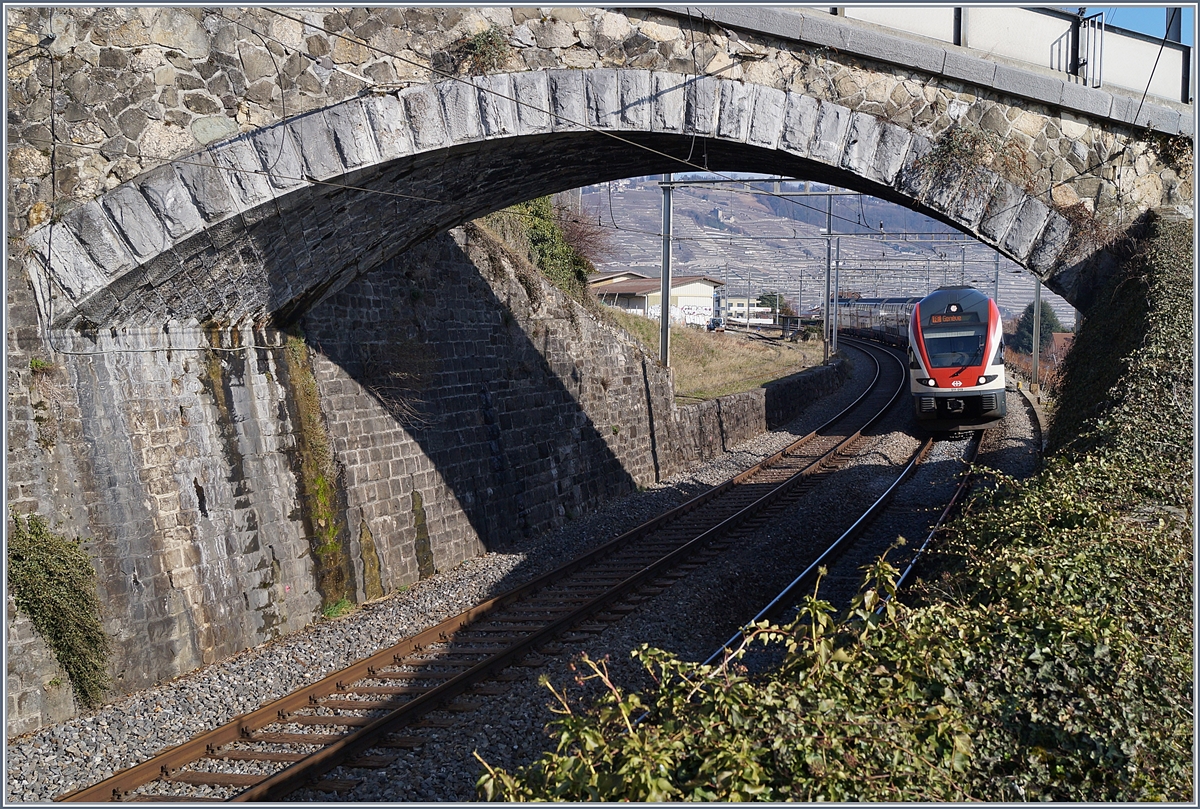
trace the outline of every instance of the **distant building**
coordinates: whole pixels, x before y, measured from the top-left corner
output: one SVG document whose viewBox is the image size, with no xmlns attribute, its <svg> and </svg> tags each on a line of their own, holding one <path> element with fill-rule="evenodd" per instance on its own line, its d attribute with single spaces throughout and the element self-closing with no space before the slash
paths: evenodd
<svg viewBox="0 0 1200 809">
<path fill-rule="evenodd" d="M 599 287 L 606 286 L 618 282 L 630 280 L 646 280 L 650 277 L 643 274 L 631 271 L 621 271 L 617 272 L 597 273 L 589 276 L 588 281 L 589 287 L 597 291 Z"/>
<path fill-rule="evenodd" d="M 760 305 L 757 297 L 749 299 L 743 296 L 728 296 L 725 300 L 725 311 L 721 313 L 733 324 L 747 324 L 747 310 L 749 313 L 749 325 L 765 325 L 773 323 L 776 314 L 772 307 Z"/>
<path fill-rule="evenodd" d="M 626 271 L 593 275 L 589 279 L 589 285 L 602 303 L 632 313 L 658 320 L 661 313 L 661 279 L 647 277 L 638 273 Z M 676 276 L 671 279 L 670 316 L 672 321 L 704 326 L 714 314 L 714 298 L 716 290 L 724 285 L 722 281 L 706 276 Z"/>
<path fill-rule="evenodd" d="M 1050 345 L 1044 349 L 1043 353 L 1048 359 L 1056 365 L 1062 361 L 1069 351 L 1075 338 L 1075 334 L 1070 332 L 1053 332 Z"/>
</svg>

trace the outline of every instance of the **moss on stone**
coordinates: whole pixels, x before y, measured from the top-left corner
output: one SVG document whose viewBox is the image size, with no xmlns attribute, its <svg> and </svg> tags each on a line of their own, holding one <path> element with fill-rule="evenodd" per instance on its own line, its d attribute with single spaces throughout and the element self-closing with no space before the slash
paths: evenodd
<svg viewBox="0 0 1200 809">
<path fill-rule="evenodd" d="M 334 458 L 330 439 L 322 418 L 318 385 L 309 363 L 308 346 L 301 332 L 294 331 L 286 334 L 283 356 L 296 421 L 300 499 L 303 515 L 310 533 L 310 541 L 316 565 L 317 588 L 322 597 L 322 608 L 326 609 L 354 595 L 351 583 L 349 556 L 344 542 L 341 507 L 341 494 L 338 487 L 339 471 Z"/>
</svg>

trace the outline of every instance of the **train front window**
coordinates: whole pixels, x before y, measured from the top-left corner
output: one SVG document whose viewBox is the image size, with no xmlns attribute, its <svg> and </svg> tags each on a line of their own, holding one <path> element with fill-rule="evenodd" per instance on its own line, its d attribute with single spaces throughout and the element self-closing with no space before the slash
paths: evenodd
<svg viewBox="0 0 1200 809">
<path fill-rule="evenodd" d="M 923 336 L 931 367 L 935 368 L 958 367 L 967 365 L 982 364 L 986 337 L 984 325 L 974 327 L 943 329 L 926 329 Z"/>
</svg>

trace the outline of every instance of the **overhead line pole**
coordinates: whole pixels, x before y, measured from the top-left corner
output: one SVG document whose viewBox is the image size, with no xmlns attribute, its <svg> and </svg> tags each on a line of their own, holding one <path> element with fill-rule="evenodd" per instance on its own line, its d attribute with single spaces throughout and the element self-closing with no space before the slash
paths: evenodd
<svg viewBox="0 0 1200 809">
<path fill-rule="evenodd" d="M 828 195 L 827 200 L 826 253 L 826 268 L 824 300 L 822 309 L 823 313 L 823 324 L 824 362 L 829 362 L 830 332 L 829 307 L 831 291 L 832 243 L 832 195 Z"/>
<path fill-rule="evenodd" d="M 671 272 L 672 198 L 671 174 L 663 174 L 662 234 L 663 241 L 662 252 L 660 321 L 660 361 L 664 367 L 669 367 L 669 343 Z"/>
</svg>

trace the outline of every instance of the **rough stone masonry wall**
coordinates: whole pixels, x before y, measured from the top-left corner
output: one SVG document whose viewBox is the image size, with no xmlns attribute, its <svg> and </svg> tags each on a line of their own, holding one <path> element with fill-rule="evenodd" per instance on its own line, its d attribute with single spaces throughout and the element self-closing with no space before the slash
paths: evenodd
<svg viewBox="0 0 1200 809">
<path fill-rule="evenodd" d="M 16 512 L 41 514 L 71 533 L 87 537 L 96 562 L 106 631 L 113 640 L 114 693 L 118 695 L 219 659 L 312 622 L 337 597 L 359 602 L 385 594 L 488 549 L 519 550 L 522 542 L 607 499 L 668 476 L 765 429 L 773 400 L 794 409 L 841 383 L 836 368 L 820 368 L 773 388 L 676 409 L 669 372 L 648 359 L 625 333 L 596 319 L 535 275 L 477 227 L 469 226 L 432 240 L 359 279 L 308 314 L 294 334 L 245 324 L 207 325 L 169 323 L 164 331 L 128 330 L 59 334 L 51 345 L 40 336 L 26 280 L 10 277 L 8 499 Z M 17 734 L 72 715 L 77 708 L 47 646 L 8 602 L 8 734 Z M 324 512 L 308 483 L 324 440 L 336 493 Z M 59 365 L 51 381 L 34 381 L 28 369 L 35 355 Z"/>
</svg>

